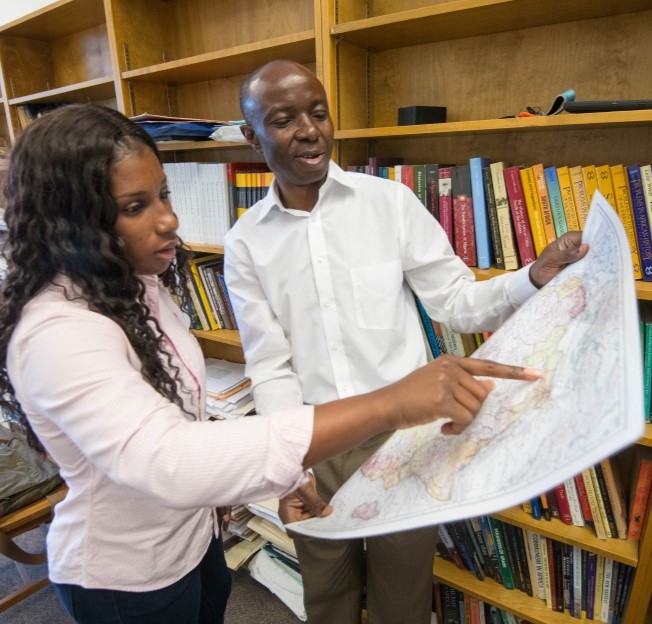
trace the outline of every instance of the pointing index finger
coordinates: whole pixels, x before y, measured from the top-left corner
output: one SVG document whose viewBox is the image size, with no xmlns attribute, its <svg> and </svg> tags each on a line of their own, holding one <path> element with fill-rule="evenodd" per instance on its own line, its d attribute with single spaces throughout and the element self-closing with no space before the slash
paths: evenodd
<svg viewBox="0 0 652 624">
<path fill-rule="evenodd" d="M 524 367 L 499 363 L 495 361 L 471 358 L 466 358 L 462 360 L 461 365 L 467 372 L 475 376 L 485 376 L 509 379 L 514 379 L 532 381 L 538 380 L 544 376 L 544 372 L 542 370 L 529 367 Z"/>
</svg>

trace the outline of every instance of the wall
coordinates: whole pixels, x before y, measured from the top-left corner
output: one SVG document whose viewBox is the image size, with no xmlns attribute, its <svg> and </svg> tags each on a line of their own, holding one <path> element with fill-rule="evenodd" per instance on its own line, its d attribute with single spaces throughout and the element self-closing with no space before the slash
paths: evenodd
<svg viewBox="0 0 652 624">
<path fill-rule="evenodd" d="M 3 25 L 50 4 L 53 4 L 55 0 L 21 0 L 17 2 L 9 0 L 0 0 L 0 25 Z"/>
</svg>

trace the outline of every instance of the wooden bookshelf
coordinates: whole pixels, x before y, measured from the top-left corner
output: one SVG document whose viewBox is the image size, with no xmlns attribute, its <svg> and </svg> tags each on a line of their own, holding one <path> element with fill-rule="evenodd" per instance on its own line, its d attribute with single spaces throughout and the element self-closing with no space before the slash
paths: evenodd
<svg viewBox="0 0 652 624">
<path fill-rule="evenodd" d="M 652 111 L 558 115 L 553 117 L 513 118 L 528 106 L 548 107 L 558 93 L 573 87 L 579 99 L 652 99 L 652 82 L 644 80 L 652 51 L 652 8 L 648 0 L 471 0 L 284 0 L 278 4 L 251 0 L 174 0 L 59 0 L 0 28 L 0 134 L 13 142 L 20 130 L 15 107 L 34 102 L 100 100 L 130 115 L 145 113 L 225 120 L 240 119 L 239 89 L 245 74 L 270 58 L 290 57 L 314 70 L 324 82 L 335 122 L 335 157 L 341 166 L 365 163 L 369 156 L 402 156 L 406 162 L 466 162 L 472 155 L 516 163 L 587 164 L 646 162 L 652 161 Z M 624 623 L 645 624 L 652 590 L 652 525 L 648 517 L 641 542 L 596 539 L 589 529 L 532 520 L 517 508 L 496 514 L 502 519 L 637 567 Z M 548 610 L 542 602 L 488 580 L 483 582 L 437 557 L 434 576 L 449 584 L 538 624 L 571 623 L 574 618 Z M 166 160 L 204 160 L 222 162 L 253 159 L 246 144 L 203 141 L 159 143 Z M 206 356 L 244 361 L 238 332 L 195 332 Z M 447 106 L 447 123 L 398 127 L 397 108 L 412 105 Z M 639 301 L 652 301 L 652 283 L 638 281 L 635 288 Z M 222 246 L 191 244 L 200 253 L 223 253 Z M 477 279 L 488 279 L 502 273 L 498 269 L 474 270 Z M 652 446 L 652 425 L 647 425 L 639 444 Z"/>
</svg>

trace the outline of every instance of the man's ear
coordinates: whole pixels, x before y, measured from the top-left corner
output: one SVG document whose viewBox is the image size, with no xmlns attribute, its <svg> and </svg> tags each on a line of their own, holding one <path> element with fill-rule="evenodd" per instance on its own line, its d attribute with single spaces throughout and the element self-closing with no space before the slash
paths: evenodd
<svg viewBox="0 0 652 624">
<path fill-rule="evenodd" d="M 261 151 L 259 143 L 255 132 L 251 126 L 247 124 L 240 126 L 240 130 L 243 135 L 247 141 L 253 148 L 255 151 L 259 152 Z"/>
</svg>

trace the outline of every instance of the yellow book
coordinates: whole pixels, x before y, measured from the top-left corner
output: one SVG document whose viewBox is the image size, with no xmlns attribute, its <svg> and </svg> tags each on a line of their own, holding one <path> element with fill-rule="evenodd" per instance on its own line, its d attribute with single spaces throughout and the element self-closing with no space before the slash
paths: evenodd
<svg viewBox="0 0 652 624">
<path fill-rule="evenodd" d="M 518 268 L 518 262 L 513 232 L 512 221 L 503 171 L 504 169 L 504 163 L 499 161 L 490 164 L 490 169 L 493 186 L 502 248 L 505 266 L 505 270 L 514 270 Z"/>
<path fill-rule="evenodd" d="M 553 242 L 556 238 L 556 235 L 553 218 L 550 198 L 548 193 L 543 164 L 539 163 L 532 166 L 532 170 L 534 175 L 537 192 L 538 194 L 544 231 L 547 243 Z"/>
<path fill-rule="evenodd" d="M 593 521 L 595 531 L 598 538 L 603 540 L 608 538 L 607 537 L 597 499 L 597 495 L 589 469 L 585 469 L 581 474 L 585 487 Z"/>
<path fill-rule="evenodd" d="M 213 309 L 208 295 L 206 291 L 197 265 L 198 261 L 205 260 L 205 258 L 191 259 L 189 263 L 192 277 L 196 286 L 196 289 L 198 293 L 205 310 L 207 319 L 211 330 L 216 330 L 220 328 L 214 317 Z"/>
<path fill-rule="evenodd" d="M 642 274 L 640 258 L 638 248 L 638 243 L 634 223 L 629 187 L 626 174 L 622 164 L 618 164 L 610 167 L 611 177 L 614 190 L 616 209 L 626 232 L 630 247 L 635 279 L 642 279 Z"/>
<path fill-rule="evenodd" d="M 602 590 L 604 578 L 604 570 L 605 560 L 604 555 L 598 555 L 596 562 L 595 588 L 594 599 L 594 619 L 597 619 L 598 609 L 602 601 Z"/>
<path fill-rule="evenodd" d="M 580 230 L 580 226 L 574 199 L 572 185 L 569 168 L 566 166 L 557 167 L 557 173 L 560 190 L 568 231 L 575 231 Z"/>
<path fill-rule="evenodd" d="M 581 166 L 576 166 L 569 168 L 569 172 L 573 191 L 573 196 L 575 203 L 579 224 L 579 228 L 583 229 L 588 215 L 589 207 L 589 203 L 586 190 L 584 183 L 583 171 Z"/>
<path fill-rule="evenodd" d="M 536 255 L 539 256 L 547 244 L 543 223 L 539 199 L 539 195 L 537 191 L 536 183 L 532 167 L 525 167 L 519 171 L 528 218 L 530 225 Z"/>
<path fill-rule="evenodd" d="M 606 165 L 596 166 L 598 189 L 615 211 L 616 209 L 615 196 L 611 176 L 610 166 L 605 164 Z"/>
<path fill-rule="evenodd" d="M 584 184 L 589 205 L 590 205 L 594 194 L 597 189 L 598 191 L 597 171 L 595 165 L 589 165 L 582 167 L 582 169 Z"/>
<path fill-rule="evenodd" d="M 613 537 L 606 512 L 605 503 L 600 490 L 598 479 L 594 466 L 590 466 L 588 470 L 595 494 L 602 524 L 607 538 Z M 595 523 L 595 516 L 594 521 Z"/>
</svg>

